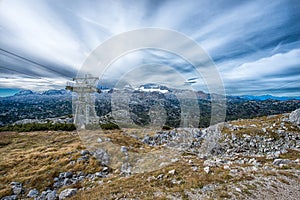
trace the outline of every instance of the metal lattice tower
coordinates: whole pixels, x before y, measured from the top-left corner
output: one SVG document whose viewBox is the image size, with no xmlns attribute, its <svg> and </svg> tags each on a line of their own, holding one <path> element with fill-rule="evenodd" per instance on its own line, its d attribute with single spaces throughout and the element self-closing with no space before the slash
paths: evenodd
<svg viewBox="0 0 300 200">
<path fill-rule="evenodd" d="M 85 77 L 79 78 L 75 78 L 73 79 L 73 83 L 68 83 L 66 88 L 76 93 L 76 95 L 73 95 L 73 105 L 72 105 L 75 112 L 74 121 L 78 128 L 84 129 L 88 124 L 98 124 L 99 120 L 99 118 L 96 113 L 95 106 L 95 98 L 94 94 L 95 92 L 99 92 L 97 88 L 96 89 L 96 85 L 99 79 L 95 77 L 93 77 L 89 74 L 86 74 Z"/>
</svg>

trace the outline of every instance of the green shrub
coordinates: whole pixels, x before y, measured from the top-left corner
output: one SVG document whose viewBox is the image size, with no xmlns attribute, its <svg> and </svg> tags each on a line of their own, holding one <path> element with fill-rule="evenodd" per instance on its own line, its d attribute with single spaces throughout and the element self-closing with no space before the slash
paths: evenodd
<svg viewBox="0 0 300 200">
<path fill-rule="evenodd" d="M 120 128 L 117 124 L 113 123 L 110 122 L 110 123 L 101 124 L 100 127 L 105 130 L 109 130 L 120 129 Z"/>
<path fill-rule="evenodd" d="M 74 124 L 57 123 L 55 124 L 47 123 L 43 124 L 35 123 L 30 123 L 26 124 L 22 124 L 10 125 L 2 127 L 0 127 L 0 132 L 7 131 L 23 132 L 38 131 L 55 130 L 55 131 L 59 130 L 66 131 L 71 131 L 76 130 L 76 128 Z"/>
<path fill-rule="evenodd" d="M 164 125 L 162 128 L 162 130 L 171 130 L 172 128 L 170 126 Z"/>
</svg>

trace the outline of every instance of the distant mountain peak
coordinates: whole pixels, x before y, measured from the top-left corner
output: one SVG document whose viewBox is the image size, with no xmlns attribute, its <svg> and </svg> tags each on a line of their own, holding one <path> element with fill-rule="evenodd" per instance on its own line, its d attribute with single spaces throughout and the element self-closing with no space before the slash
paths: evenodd
<svg viewBox="0 0 300 200">
<path fill-rule="evenodd" d="M 282 100 L 280 101 L 285 100 L 300 100 L 300 97 L 295 96 L 297 97 L 279 96 L 281 97 L 270 95 L 271 94 L 268 94 L 259 96 L 249 95 L 244 95 L 240 97 L 247 100 L 256 100 L 260 101 L 269 100 Z"/>
<path fill-rule="evenodd" d="M 139 91 L 146 92 L 156 92 L 165 93 L 170 92 L 169 88 L 165 86 L 160 85 L 152 83 L 148 83 L 148 84 L 141 85 L 138 89 Z"/>
<path fill-rule="evenodd" d="M 36 95 L 64 95 L 70 93 L 67 90 L 63 89 L 49 89 L 51 90 L 47 90 L 42 92 L 35 92 L 31 90 L 22 90 L 17 93 L 14 95 L 12 96 L 19 96 Z"/>
<path fill-rule="evenodd" d="M 64 89 L 55 90 L 57 89 L 50 89 L 52 90 L 48 90 L 41 93 L 43 95 L 63 95 L 67 93 L 69 92 Z"/>
<path fill-rule="evenodd" d="M 20 96 L 27 95 L 36 94 L 32 91 L 30 90 L 22 90 L 20 91 L 13 96 Z"/>
</svg>

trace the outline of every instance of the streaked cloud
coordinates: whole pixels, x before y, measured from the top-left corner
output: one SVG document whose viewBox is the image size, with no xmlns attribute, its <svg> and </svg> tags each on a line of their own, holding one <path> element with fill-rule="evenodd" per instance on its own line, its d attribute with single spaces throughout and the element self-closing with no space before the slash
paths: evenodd
<svg viewBox="0 0 300 200">
<path fill-rule="evenodd" d="M 253 94 L 300 95 L 299 87 L 300 65 L 300 27 L 298 21 L 300 21 L 300 2 L 296 0 L 261 0 L 247 1 L 221 0 L 212 2 L 208 0 L 194 0 L 188 1 L 180 0 L 152 1 L 118 0 L 102 1 L 56 0 L 1 0 L 0 5 L 0 44 L 1 48 L 33 60 L 47 67 L 39 66 L 7 54 L 0 52 L 0 88 L 25 88 L 39 90 L 63 87 L 66 81 L 74 77 L 87 56 L 101 43 L 116 34 L 143 27 L 158 27 L 176 30 L 192 38 L 203 47 L 216 63 L 228 94 Z M 160 66 L 171 66 L 181 73 L 186 80 L 194 76 L 190 66 L 182 59 L 163 51 L 146 51 L 125 55 L 113 64 L 106 75 L 108 79 L 117 79 L 137 66 L 147 63 L 156 63 Z M 168 70 L 160 70 L 159 73 L 168 73 Z"/>
</svg>

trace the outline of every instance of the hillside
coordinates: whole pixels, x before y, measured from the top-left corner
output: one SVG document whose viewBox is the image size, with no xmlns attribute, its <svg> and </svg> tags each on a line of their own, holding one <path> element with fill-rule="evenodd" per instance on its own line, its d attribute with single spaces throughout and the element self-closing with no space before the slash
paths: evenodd
<svg viewBox="0 0 300 200">
<path fill-rule="evenodd" d="M 95 135 L 98 139 L 87 143 L 81 132 L 39 132 L 21 133 L 3 132 L 0 136 L 0 196 L 4 200 L 8 199 L 32 197 L 38 199 L 63 199 L 68 196 L 74 199 L 173 199 L 299 199 L 300 195 L 298 186 L 300 178 L 300 144 L 299 109 L 296 115 L 283 114 L 249 119 L 242 119 L 228 122 L 223 125 L 218 125 L 204 129 L 178 129 L 157 132 L 133 129 L 111 130 Z M 121 161 L 122 166 L 114 163 L 115 155 L 106 155 L 92 148 L 94 144 L 102 145 L 111 144 L 117 146 L 119 152 L 129 156 L 129 160 Z M 149 155 L 156 155 L 160 158 L 148 163 L 146 162 Z M 137 160 L 144 158 L 143 162 L 131 162 L 133 154 Z M 146 168 L 152 164 L 153 168 Z"/>
</svg>

